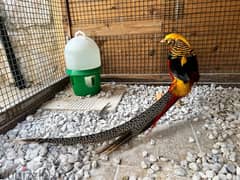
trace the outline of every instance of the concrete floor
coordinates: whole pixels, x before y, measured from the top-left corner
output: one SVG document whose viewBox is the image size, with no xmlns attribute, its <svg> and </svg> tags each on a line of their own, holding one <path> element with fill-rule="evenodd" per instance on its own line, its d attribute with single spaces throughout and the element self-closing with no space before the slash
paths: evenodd
<svg viewBox="0 0 240 180">
<path fill-rule="evenodd" d="M 162 156 L 178 162 L 185 159 L 187 152 L 192 152 L 196 153 L 203 152 L 209 152 L 215 140 L 209 140 L 206 134 L 206 132 L 202 127 L 204 120 L 196 122 L 188 122 L 190 121 L 181 122 L 171 125 L 164 125 L 156 127 L 151 133 L 147 135 L 143 135 L 139 137 L 135 138 L 129 142 L 129 144 L 122 147 L 110 155 L 110 160 L 105 162 L 101 161 L 99 163 L 99 167 L 91 172 L 92 177 L 89 179 L 96 180 L 123 180 L 127 176 L 134 176 L 142 178 L 147 176 L 147 170 L 142 168 L 140 164 L 144 159 L 142 155 L 142 151 L 146 151 L 150 154 L 152 154 L 156 157 Z M 184 177 L 176 176 L 174 174 L 174 163 L 168 162 L 158 161 L 159 166 L 162 167 L 160 171 L 156 173 L 156 179 L 170 179 L 179 180 L 192 179 L 188 176 Z M 112 160 L 116 157 L 120 157 L 122 161 L 120 165 L 114 165 Z M 190 143 L 189 140 L 190 135 L 195 139 L 195 143 Z M 151 145 L 150 142 L 151 139 L 157 140 L 155 145 Z M 195 134 L 197 130 L 202 134 Z"/>
</svg>

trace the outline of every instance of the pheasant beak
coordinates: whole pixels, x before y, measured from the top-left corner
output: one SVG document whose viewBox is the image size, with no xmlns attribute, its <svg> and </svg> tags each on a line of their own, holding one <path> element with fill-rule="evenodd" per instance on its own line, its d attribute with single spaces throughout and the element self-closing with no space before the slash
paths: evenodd
<svg viewBox="0 0 240 180">
<path fill-rule="evenodd" d="M 166 39 L 163 39 L 159 42 L 161 43 L 165 43 L 166 41 Z"/>
</svg>

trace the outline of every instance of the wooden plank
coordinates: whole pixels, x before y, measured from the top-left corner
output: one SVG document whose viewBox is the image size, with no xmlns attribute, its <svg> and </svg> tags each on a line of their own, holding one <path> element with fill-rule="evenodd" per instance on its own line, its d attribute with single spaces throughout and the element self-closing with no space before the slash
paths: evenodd
<svg viewBox="0 0 240 180">
<path fill-rule="evenodd" d="M 150 21 L 145 21 L 129 22 L 125 22 L 110 24 L 91 24 L 86 26 L 84 25 L 73 25 L 72 29 L 74 33 L 80 30 L 85 32 L 89 36 L 103 36 L 126 35 L 132 34 L 153 33 L 160 33 L 171 32 L 175 29 L 174 21 L 160 21 L 152 20 Z M 178 33 L 183 32 L 187 34 L 198 34 L 202 35 L 207 33 L 210 37 L 212 34 L 216 34 L 216 32 L 223 34 L 228 32 L 229 28 L 233 30 L 232 34 L 233 33 L 240 28 L 239 20 L 230 20 L 233 18 L 229 16 L 229 19 L 224 19 L 227 21 L 225 22 L 213 20 L 206 23 L 197 23 L 197 22 L 189 24 L 188 22 L 184 22 L 180 23 L 177 27 L 179 29 Z"/>
<path fill-rule="evenodd" d="M 73 25 L 72 30 L 73 28 L 73 33 L 77 32 L 79 30 L 86 32 L 88 35 L 93 36 L 109 36 L 118 35 L 131 34 L 150 33 L 162 32 L 163 30 L 162 23 L 164 23 L 160 20 L 148 20 L 144 21 L 137 21 L 133 23 L 134 22 L 125 22 L 110 24 L 95 24 L 83 25 L 77 24 L 79 25 Z"/>
</svg>

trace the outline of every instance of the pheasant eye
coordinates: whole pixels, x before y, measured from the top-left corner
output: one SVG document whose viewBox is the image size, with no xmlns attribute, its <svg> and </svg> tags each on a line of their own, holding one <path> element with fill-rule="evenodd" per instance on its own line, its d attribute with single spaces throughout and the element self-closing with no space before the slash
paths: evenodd
<svg viewBox="0 0 240 180">
<path fill-rule="evenodd" d="M 174 45 L 175 44 L 175 40 L 173 39 L 168 39 L 166 43 L 169 45 Z"/>
<path fill-rule="evenodd" d="M 169 39 L 165 42 L 169 45 L 171 44 L 171 40 Z"/>
</svg>

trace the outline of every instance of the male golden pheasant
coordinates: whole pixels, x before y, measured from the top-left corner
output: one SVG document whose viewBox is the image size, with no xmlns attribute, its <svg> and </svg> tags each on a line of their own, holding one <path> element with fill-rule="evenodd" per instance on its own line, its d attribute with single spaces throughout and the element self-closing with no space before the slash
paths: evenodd
<svg viewBox="0 0 240 180">
<path fill-rule="evenodd" d="M 172 33 L 165 36 L 165 38 L 160 42 L 166 43 L 169 48 L 168 55 L 168 59 L 169 71 L 172 82 L 168 91 L 158 100 L 150 107 L 145 111 L 133 118 L 129 121 L 121 125 L 105 131 L 99 133 L 76 137 L 60 138 L 38 138 L 22 139 L 21 141 L 27 142 L 31 142 L 46 143 L 44 142 L 59 144 L 67 145 L 71 145 L 79 143 L 85 144 L 92 143 L 97 143 L 112 139 L 118 137 L 118 139 L 108 146 L 101 151 L 109 153 L 113 151 L 119 147 L 119 146 L 128 141 L 133 137 L 136 136 L 150 128 L 155 126 L 155 125 L 160 118 L 176 101 L 182 97 L 186 96 L 190 91 L 193 84 L 199 80 L 199 76 L 197 59 L 195 54 L 188 41 L 182 36 L 178 34 Z"/>
</svg>

